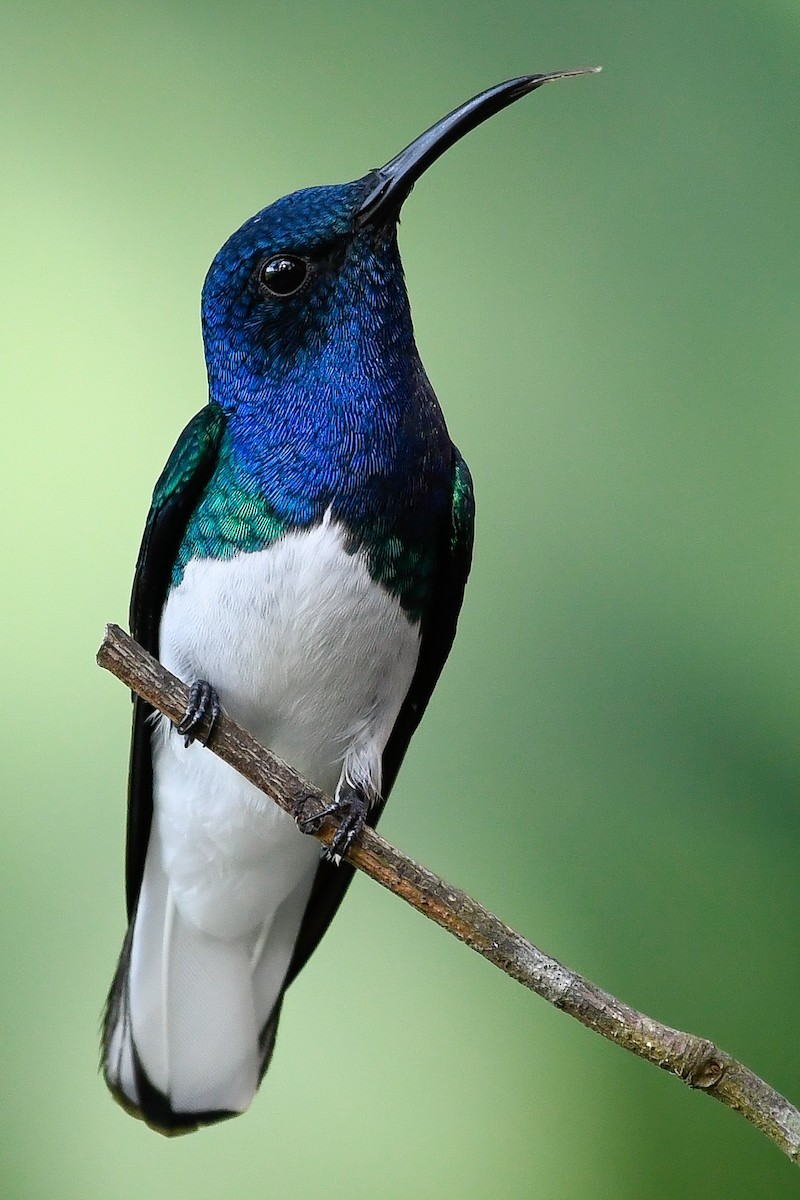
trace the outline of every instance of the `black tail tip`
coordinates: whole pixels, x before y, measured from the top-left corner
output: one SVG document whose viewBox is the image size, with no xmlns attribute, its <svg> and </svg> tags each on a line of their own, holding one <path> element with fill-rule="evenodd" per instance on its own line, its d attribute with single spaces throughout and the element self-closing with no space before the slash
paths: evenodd
<svg viewBox="0 0 800 1200">
<path fill-rule="evenodd" d="M 169 1098 L 152 1084 L 140 1064 L 137 1064 L 136 1083 L 138 1102 L 134 1101 L 105 1074 L 106 1083 L 114 1099 L 127 1114 L 145 1123 L 148 1127 L 166 1137 L 175 1137 L 194 1132 L 201 1128 L 241 1115 L 238 1111 L 222 1110 L 213 1110 L 194 1112 L 181 1112 L 174 1110 Z"/>
</svg>

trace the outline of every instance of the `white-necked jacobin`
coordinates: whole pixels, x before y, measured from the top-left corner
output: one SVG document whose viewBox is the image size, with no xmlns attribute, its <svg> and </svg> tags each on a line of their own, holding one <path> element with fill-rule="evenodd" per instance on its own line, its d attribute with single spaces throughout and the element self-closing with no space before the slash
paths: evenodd
<svg viewBox="0 0 800 1200">
<path fill-rule="evenodd" d="M 205 279 L 201 308 L 210 401 L 185 428 L 155 488 L 135 573 L 130 615 L 132 635 L 192 688 L 185 721 L 174 728 L 138 698 L 135 702 L 129 786 L 126 868 L 129 927 L 106 1006 L 102 1067 L 109 1087 L 124 1107 L 164 1133 L 181 1133 L 244 1111 L 254 1096 L 272 1054 L 283 994 L 323 935 L 351 879 L 352 867 L 320 856 L 320 843 L 196 739 L 211 728 L 219 706 L 328 795 L 342 820 L 331 853 L 340 857 L 363 826 L 378 817 L 452 644 L 471 559 L 474 508 L 470 472 L 454 445 L 416 349 L 396 234 L 400 208 L 421 173 L 463 135 L 529 91 L 580 70 L 516 78 L 483 92 L 445 117 L 382 167 L 349 184 L 305 189 L 280 199 L 246 222 L 220 249 Z"/>
</svg>

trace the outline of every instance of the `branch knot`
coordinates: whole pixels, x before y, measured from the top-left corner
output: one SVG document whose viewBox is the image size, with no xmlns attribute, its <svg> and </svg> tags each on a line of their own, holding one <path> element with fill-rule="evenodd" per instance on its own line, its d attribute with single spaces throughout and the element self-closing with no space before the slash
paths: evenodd
<svg viewBox="0 0 800 1200">
<path fill-rule="evenodd" d="M 726 1070 L 727 1056 L 723 1055 L 713 1043 L 704 1039 L 693 1038 L 686 1052 L 686 1057 L 679 1070 L 680 1077 L 692 1088 L 705 1091 L 710 1091 L 718 1086 L 722 1080 Z"/>
</svg>

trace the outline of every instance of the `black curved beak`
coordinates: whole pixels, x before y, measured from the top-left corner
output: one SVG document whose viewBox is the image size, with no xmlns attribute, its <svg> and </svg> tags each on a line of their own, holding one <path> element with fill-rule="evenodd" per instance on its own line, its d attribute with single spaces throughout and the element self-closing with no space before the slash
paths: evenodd
<svg viewBox="0 0 800 1200">
<path fill-rule="evenodd" d="M 468 132 L 521 97 L 547 83 L 565 78 L 599 72 L 601 67 L 588 67 L 520 77 L 498 84 L 465 102 L 418 137 L 387 163 L 368 176 L 374 182 L 357 214 L 357 223 L 379 225 L 396 216 L 415 183 L 427 168 Z"/>
</svg>

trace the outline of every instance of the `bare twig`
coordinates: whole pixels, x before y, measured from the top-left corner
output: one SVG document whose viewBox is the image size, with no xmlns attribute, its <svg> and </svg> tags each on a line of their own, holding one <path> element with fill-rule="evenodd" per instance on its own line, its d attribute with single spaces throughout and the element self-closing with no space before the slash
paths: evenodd
<svg viewBox="0 0 800 1200">
<path fill-rule="evenodd" d="M 800 1165 L 800 1112 L 752 1071 L 705 1039 L 669 1027 L 638 1012 L 542 952 L 468 896 L 400 853 L 368 827 L 346 855 L 350 863 L 402 898 L 528 988 L 596 1032 L 727 1105 L 774 1141 L 794 1163 Z M 312 816 L 330 803 L 327 797 L 259 744 L 251 735 L 222 713 L 208 747 L 292 815 Z M 97 656 L 98 663 L 122 680 L 127 686 L 176 723 L 184 716 L 189 689 L 118 627 L 109 624 Z M 316 836 L 328 844 L 336 827 L 329 820 Z"/>
</svg>

